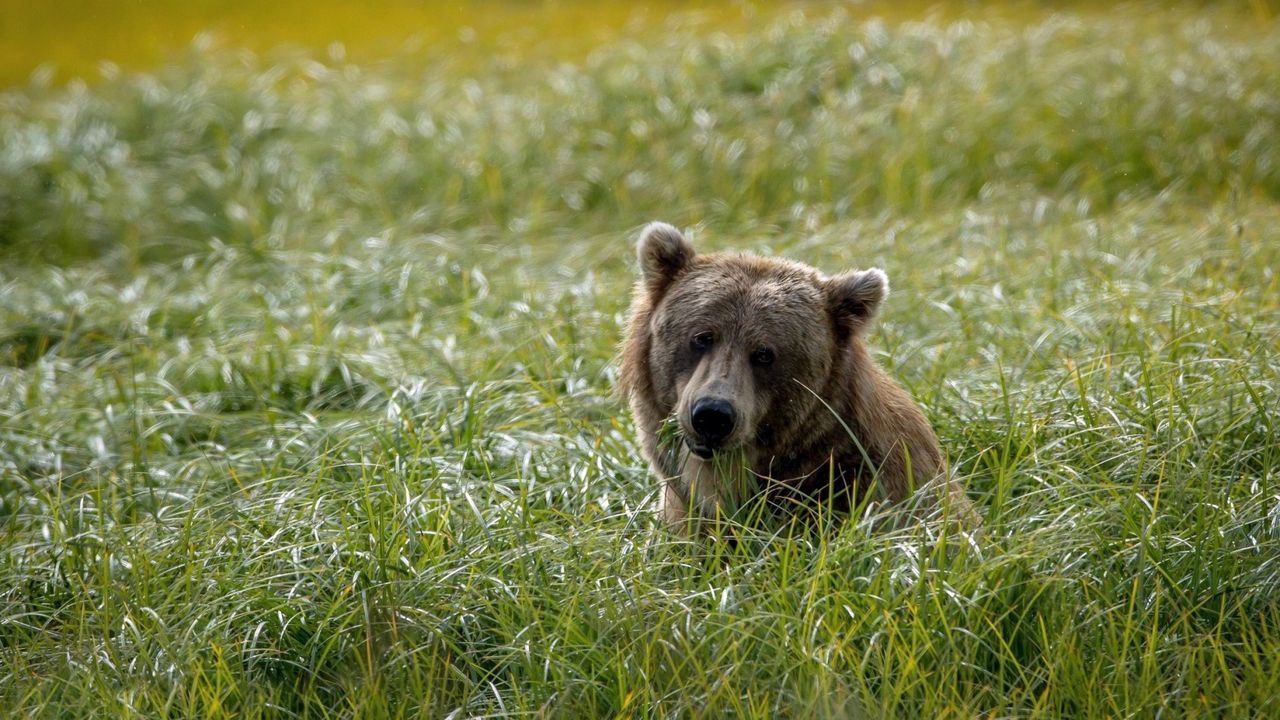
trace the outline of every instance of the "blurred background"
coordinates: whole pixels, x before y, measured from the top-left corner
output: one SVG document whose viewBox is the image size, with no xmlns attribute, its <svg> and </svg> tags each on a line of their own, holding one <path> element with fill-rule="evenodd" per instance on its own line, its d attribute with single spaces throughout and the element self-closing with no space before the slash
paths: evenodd
<svg viewBox="0 0 1280 720">
<path fill-rule="evenodd" d="M 1015 197 L 1034 191 L 1061 202 L 1109 205 L 1128 196 L 1179 188 L 1215 198 L 1278 193 L 1280 180 L 1269 141 L 1276 135 L 1264 77 L 1275 63 L 1273 5 L 1259 0 L 1217 3 L 891 2 L 499 2 L 272 3 L 73 0 L 46 4 L 1 0 L 0 5 L 0 130 L 8 147 L 0 171 L 10 186 L 0 193 L 1 249 L 51 260 L 101 255 L 141 261 L 185 255 L 210 238 L 277 249 L 310 246 L 307 235 L 359 236 L 448 230 L 510 237 L 614 230 L 658 216 L 742 232 L 764 227 L 813 229 L 886 210 L 925 212 L 962 205 L 986 193 Z"/>
<path fill-rule="evenodd" d="M 368 4 L 327 0 L 280 0 L 268 4 L 233 0 L 192 0 L 178 4 L 164 0 L 65 0 L 49 3 L 0 0 L 0 87 L 25 83 L 34 72 L 63 81 L 75 77 L 91 79 L 118 69 L 141 70 L 179 57 L 197 36 L 228 46 L 266 53 L 281 46 L 322 51 L 338 42 L 353 61 L 366 62 L 412 51 L 458 53 L 470 48 L 489 54 L 577 56 L 624 33 L 640 31 L 670 21 L 672 14 L 698 14 L 715 30 L 734 31 L 789 11 L 843 7 L 855 16 L 905 20 L 933 17 L 1001 18 L 1034 21 L 1057 11 L 1107 13 L 1116 3 L 1036 0 L 1005 2 L 899 0 L 747 2 L 743 0 L 648 0 L 644 2 L 593 2 L 586 0 L 468 0 L 460 3 L 431 0 L 384 0 Z M 1238 18 L 1266 23 L 1274 16 L 1274 3 L 1269 0 L 1232 0 L 1221 4 Z M 1154 14 L 1187 3 L 1146 3 L 1145 9 Z"/>
<path fill-rule="evenodd" d="M 797 7 L 837 3 L 748 3 L 731 0 L 620 2 L 591 2 L 584 0 L 471 0 L 464 2 L 440 2 L 432 0 L 387 0 L 371 3 L 293 0 L 265 3 L 230 0 L 198 0 L 176 3 L 159 0 L 72 0 L 44 3 L 3 0 L 0 4 L 0 85 L 22 84 L 38 69 L 60 80 L 99 77 L 103 63 L 129 70 L 141 70 L 178 57 L 199 34 L 226 46 L 264 52 L 283 46 L 322 51 L 338 42 L 353 61 L 367 62 L 412 51 L 456 53 L 478 48 L 486 54 L 511 53 L 523 56 L 533 52 L 573 57 L 625 31 L 661 23 L 674 12 L 698 12 L 738 28 L 762 12 L 769 13 L 789 5 Z M 879 12 L 918 13 L 931 5 L 927 3 L 877 3 Z"/>
</svg>

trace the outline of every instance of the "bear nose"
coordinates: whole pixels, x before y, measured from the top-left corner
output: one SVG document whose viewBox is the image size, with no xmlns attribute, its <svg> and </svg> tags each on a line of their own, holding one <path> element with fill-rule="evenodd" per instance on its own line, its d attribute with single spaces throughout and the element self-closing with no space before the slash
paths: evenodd
<svg viewBox="0 0 1280 720">
<path fill-rule="evenodd" d="M 733 430 L 735 423 L 735 410 L 729 402 L 721 399 L 701 398 L 692 405 L 690 418 L 693 429 L 708 445 L 716 444 L 725 439 Z"/>
</svg>

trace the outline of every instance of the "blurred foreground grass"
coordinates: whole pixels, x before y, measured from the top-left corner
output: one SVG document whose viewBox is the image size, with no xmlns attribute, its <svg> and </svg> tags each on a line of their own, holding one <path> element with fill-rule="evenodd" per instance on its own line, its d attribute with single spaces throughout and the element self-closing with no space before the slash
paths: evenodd
<svg viewBox="0 0 1280 720">
<path fill-rule="evenodd" d="M 1160 15 L 1137 5 L 1112 12 L 883 23 L 828 8 L 728 32 L 698 15 L 614 38 L 578 60 L 531 63 L 402 57 L 377 63 L 207 47 L 153 73 L 58 87 L 33 85 L 0 98 L 0 707 L 40 716 L 478 716 L 953 717 L 1268 716 L 1280 703 L 1280 490 L 1276 422 L 1280 391 L 1280 26 L 1230 8 L 1186 6 Z M 632 274 L 629 243 L 639 223 L 657 217 L 692 226 L 701 246 L 783 253 L 828 268 L 881 265 L 896 288 L 872 341 L 926 407 L 988 524 L 975 538 L 949 536 L 933 524 L 888 531 L 857 520 L 835 536 L 691 549 L 650 523 L 652 491 L 613 387 L 613 355 Z"/>
</svg>

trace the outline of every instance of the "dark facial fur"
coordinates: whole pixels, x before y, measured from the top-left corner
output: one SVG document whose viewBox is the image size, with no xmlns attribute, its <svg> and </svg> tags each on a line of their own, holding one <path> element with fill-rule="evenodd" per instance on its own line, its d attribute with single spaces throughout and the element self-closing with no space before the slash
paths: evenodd
<svg viewBox="0 0 1280 720">
<path fill-rule="evenodd" d="M 807 415 L 818 399 L 807 389 L 820 388 L 829 372 L 834 331 L 816 275 L 801 268 L 733 256 L 711 256 L 692 259 L 681 278 L 659 302 L 649 323 L 652 337 L 649 362 L 655 387 L 663 389 L 658 402 L 673 409 L 691 447 L 715 450 L 748 446 L 758 451 L 770 451 L 796 417 Z M 700 430 L 693 411 L 718 401 L 732 415 L 731 430 L 723 438 Z"/>
</svg>

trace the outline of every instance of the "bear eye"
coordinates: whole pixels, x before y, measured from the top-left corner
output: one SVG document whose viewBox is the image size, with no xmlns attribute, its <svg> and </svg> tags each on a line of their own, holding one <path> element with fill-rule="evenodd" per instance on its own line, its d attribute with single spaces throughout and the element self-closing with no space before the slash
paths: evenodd
<svg viewBox="0 0 1280 720">
<path fill-rule="evenodd" d="M 692 349 L 697 352 L 704 352 L 712 347 L 714 340 L 712 332 L 702 332 L 695 335 L 692 339 L 690 344 Z"/>
<path fill-rule="evenodd" d="M 750 358 L 751 363 L 758 367 L 769 367 L 775 360 L 775 354 L 770 348 L 760 348 L 751 353 Z"/>
</svg>

